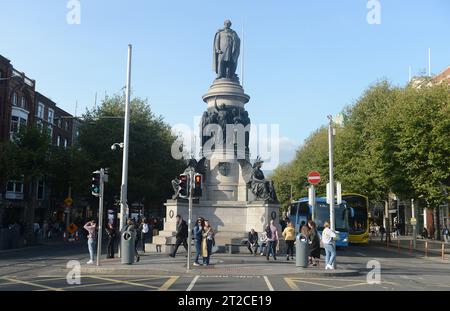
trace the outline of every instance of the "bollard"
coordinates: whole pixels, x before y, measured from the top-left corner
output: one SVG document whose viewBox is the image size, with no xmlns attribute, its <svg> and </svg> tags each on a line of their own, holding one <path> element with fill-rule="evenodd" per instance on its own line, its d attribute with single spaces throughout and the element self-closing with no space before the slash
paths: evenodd
<svg viewBox="0 0 450 311">
<path fill-rule="evenodd" d="M 442 258 L 443 262 L 445 259 L 445 245 L 443 241 L 441 247 Z"/>
<path fill-rule="evenodd" d="M 425 257 L 428 257 L 428 241 L 425 241 Z"/>
<path fill-rule="evenodd" d="M 121 263 L 124 264 L 133 264 L 134 260 L 135 253 L 134 240 L 135 242 L 134 232 L 126 230 L 121 234 Z"/>
<path fill-rule="evenodd" d="M 410 240 L 409 247 L 409 252 L 412 253 L 412 246 L 413 242 L 414 241 Z"/>
<path fill-rule="evenodd" d="M 307 268 L 308 264 L 308 245 L 307 238 L 302 234 L 297 234 L 296 239 L 296 267 L 298 267 Z"/>
</svg>

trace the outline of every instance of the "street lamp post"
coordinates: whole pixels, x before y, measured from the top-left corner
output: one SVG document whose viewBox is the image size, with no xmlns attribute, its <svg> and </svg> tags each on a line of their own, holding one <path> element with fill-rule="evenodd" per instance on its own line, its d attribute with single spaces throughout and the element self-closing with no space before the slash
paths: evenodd
<svg viewBox="0 0 450 311">
<path fill-rule="evenodd" d="M 124 135 L 123 146 L 123 154 L 122 177 L 121 187 L 120 204 L 120 230 L 124 229 L 126 219 L 128 216 L 127 191 L 128 173 L 128 166 L 129 144 L 129 133 L 130 111 L 130 94 L 131 72 L 132 48 L 132 44 L 128 44 L 128 55 L 127 76 L 126 87 L 125 110 Z"/>
<path fill-rule="evenodd" d="M 329 154 L 329 180 L 330 188 L 329 192 L 330 196 L 330 225 L 332 230 L 334 231 L 335 229 L 335 224 L 334 197 L 334 167 L 333 160 L 334 162 L 333 155 L 333 134 L 334 136 L 333 129 L 333 119 L 331 115 L 328 116 L 329 122 L 328 132 Z"/>
</svg>

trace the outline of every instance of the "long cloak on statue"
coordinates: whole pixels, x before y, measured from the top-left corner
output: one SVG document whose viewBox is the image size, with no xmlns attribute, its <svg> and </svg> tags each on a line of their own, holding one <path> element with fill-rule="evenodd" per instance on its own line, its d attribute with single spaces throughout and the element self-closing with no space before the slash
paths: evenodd
<svg viewBox="0 0 450 311">
<path fill-rule="evenodd" d="M 221 29 L 216 32 L 214 39 L 213 46 L 213 68 L 216 73 L 218 73 L 218 66 L 221 61 L 232 61 L 237 66 L 238 59 L 240 52 L 240 38 L 234 30 L 230 29 L 226 30 L 225 29 Z M 223 31 L 228 33 L 225 38 L 225 33 L 221 36 L 219 36 Z M 220 54 L 216 53 L 217 50 L 220 50 L 224 53 Z"/>
</svg>

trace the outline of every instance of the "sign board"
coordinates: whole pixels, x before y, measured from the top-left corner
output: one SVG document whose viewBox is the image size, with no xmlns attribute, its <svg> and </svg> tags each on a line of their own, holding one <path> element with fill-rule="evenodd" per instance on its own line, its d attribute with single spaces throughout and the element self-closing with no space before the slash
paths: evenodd
<svg viewBox="0 0 450 311">
<path fill-rule="evenodd" d="M 414 217 L 413 216 L 410 220 L 411 225 L 416 225 L 417 223 L 417 219 Z"/>
<path fill-rule="evenodd" d="M 74 234 L 78 229 L 78 227 L 73 223 L 72 223 L 67 227 L 67 231 L 71 234 Z"/>
<path fill-rule="evenodd" d="M 73 202 L 72 198 L 69 197 L 64 200 L 64 204 L 67 206 L 71 206 L 73 203 Z"/>
<path fill-rule="evenodd" d="M 311 184 L 315 185 L 319 183 L 321 179 L 320 174 L 319 172 L 315 171 L 311 171 L 308 175 L 308 182 Z"/>
</svg>

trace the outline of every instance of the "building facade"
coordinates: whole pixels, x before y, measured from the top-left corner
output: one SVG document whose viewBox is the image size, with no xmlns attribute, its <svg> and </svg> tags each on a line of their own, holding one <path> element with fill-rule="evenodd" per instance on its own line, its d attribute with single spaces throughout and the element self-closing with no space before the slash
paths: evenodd
<svg viewBox="0 0 450 311">
<path fill-rule="evenodd" d="M 36 91 L 36 82 L 28 77 L 23 73 L 14 68 L 10 60 L 0 55 L 0 141 L 12 140 L 15 134 L 19 132 L 21 128 L 35 124 L 50 135 L 51 144 L 55 147 L 67 148 L 71 146 L 74 137 L 73 128 L 73 116 L 62 109 L 51 99 Z M 26 206 L 24 199 L 24 182 L 22 177 L 7 182 L 4 194 L 0 197 L 3 208 L 0 226 L 17 222 L 21 222 L 24 218 L 24 210 Z M 38 205 L 34 215 L 38 222 L 48 218 L 51 212 L 57 204 L 55 198 L 51 198 L 51 192 L 44 178 L 38 181 L 36 192 Z"/>
</svg>

